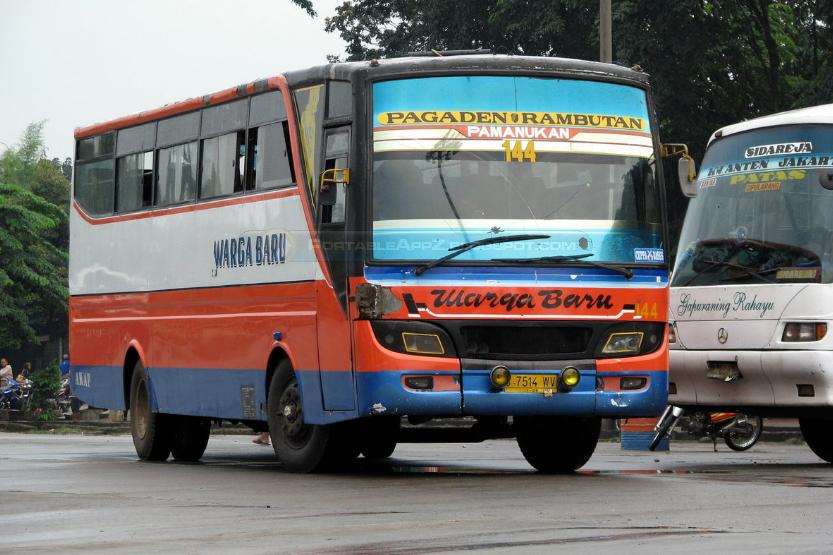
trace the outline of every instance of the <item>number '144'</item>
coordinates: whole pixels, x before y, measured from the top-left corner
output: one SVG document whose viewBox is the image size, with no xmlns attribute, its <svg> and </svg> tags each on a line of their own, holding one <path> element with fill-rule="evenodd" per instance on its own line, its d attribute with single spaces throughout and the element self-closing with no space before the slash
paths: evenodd
<svg viewBox="0 0 833 555">
<path fill-rule="evenodd" d="M 536 155 L 534 141 L 528 141 L 524 147 L 522 141 L 515 141 L 505 140 L 502 144 L 505 154 L 505 162 L 521 162 L 528 161 L 534 163 L 536 162 Z"/>
</svg>

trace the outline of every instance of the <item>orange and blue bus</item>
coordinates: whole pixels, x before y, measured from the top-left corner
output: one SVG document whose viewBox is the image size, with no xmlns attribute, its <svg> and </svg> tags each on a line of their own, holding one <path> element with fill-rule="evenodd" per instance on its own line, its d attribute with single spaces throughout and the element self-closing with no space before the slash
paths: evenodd
<svg viewBox="0 0 833 555">
<path fill-rule="evenodd" d="M 142 460 L 197 460 L 206 450 L 212 421 L 231 420 L 270 433 L 276 454 L 287 470 L 304 472 L 332 468 L 359 456 L 389 457 L 399 442 L 515 438 L 528 462 L 543 472 L 572 471 L 588 461 L 598 441 L 601 419 L 657 415 L 667 404 L 667 231 L 659 141 L 646 74 L 618 66 L 576 60 L 494 55 L 427 55 L 333 64 L 288 73 L 75 131 L 77 150 L 70 223 L 70 339 L 73 393 L 94 407 L 130 410 L 133 441 Z M 458 429 L 431 425 L 437 418 L 454 418 Z"/>
</svg>

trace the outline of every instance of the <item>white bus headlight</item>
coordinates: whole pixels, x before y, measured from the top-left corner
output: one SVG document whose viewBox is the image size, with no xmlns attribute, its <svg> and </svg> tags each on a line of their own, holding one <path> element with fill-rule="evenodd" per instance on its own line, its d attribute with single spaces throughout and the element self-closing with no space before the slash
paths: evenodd
<svg viewBox="0 0 833 555">
<path fill-rule="evenodd" d="M 639 353 L 644 335 L 644 332 L 616 332 L 610 334 L 602 350 L 602 354 L 609 354 L 634 355 Z"/>
<path fill-rule="evenodd" d="M 827 323 L 799 322 L 793 322 L 785 325 L 782 337 L 782 342 L 796 342 L 819 341 L 825 337 L 827 330 Z"/>
</svg>

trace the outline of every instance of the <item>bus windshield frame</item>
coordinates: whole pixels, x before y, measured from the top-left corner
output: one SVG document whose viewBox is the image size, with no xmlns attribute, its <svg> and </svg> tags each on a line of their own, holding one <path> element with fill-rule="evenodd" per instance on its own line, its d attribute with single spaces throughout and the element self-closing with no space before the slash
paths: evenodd
<svg viewBox="0 0 833 555">
<path fill-rule="evenodd" d="M 833 240 L 833 219 L 829 215 L 833 207 L 833 193 L 829 179 L 833 174 L 833 142 L 830 138 L 831 125 L 819 124 L 794 124 L 759 128 L 727 136 L 712 143 L 706 151 L 698 178 L 698 195 L 690 203 L 680 238 L 680 249 L 671 287 L 776 283 L 833 283 L 833 250 L 829 246 Z"/>
<path fill-rule="evenodd" d="M 657 143 L 651 122 L 647 90 L 636 84 L 568 77 L 469 75 L 458 74 L 412 78 L 392 76 L 372 83 L 367 227 L 370 241 L 368 264 L 420 264 L 442 257 L 461 244 L 504 235 L 527 233 L 549 235 L 548 239 L 493 244 L 473 249 L 448 262 L 457 265 L 513 263 L 547 264 L 546 258 L 572 257 L 571 266 L 601 262 L 631 266 L 666 267 L 664 193 L 656 166 Z"/>
</svg>

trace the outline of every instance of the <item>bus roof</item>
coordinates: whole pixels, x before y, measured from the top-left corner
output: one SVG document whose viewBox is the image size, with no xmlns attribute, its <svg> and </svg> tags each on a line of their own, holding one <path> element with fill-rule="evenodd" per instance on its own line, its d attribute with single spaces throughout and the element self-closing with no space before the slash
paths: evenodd
<svg viewBox="0 0 833 555">
<path fill-rule="evenodd" d="M 284 79 L 293 87 L 319 82 L 325 79 L 351 80 L 369 77 L 450 71 L 521 72 L 532 74 L 558 72 L 579 77 L 630 80 L 647 86 L 649 76 L 638 68 L 631 69 L 619 65 L 565 58 L 521 56 L 486 54 L 445 56 L 440 52 L 435 56 L 415 56 L 330 64 L 286 72 L 282 75 L 251 82 L 203 96 L 169 104 L 158 108 L 76 129 L 74 135 L 77 140 L 101 133 L 124 128 L 186 112 L 268 90 L 277 89 L 280 82 Z"/>
<path fill-rule="evenodd" d="M 709 144 L 719 138 L 754 129 L 784 125 L 821 123 L 822 124 L 833 124 L 833 104 L 822 105 L 782 112 L 749 120 L 723 127 L 712 134 L 709 140 Z"/>
</svg>

